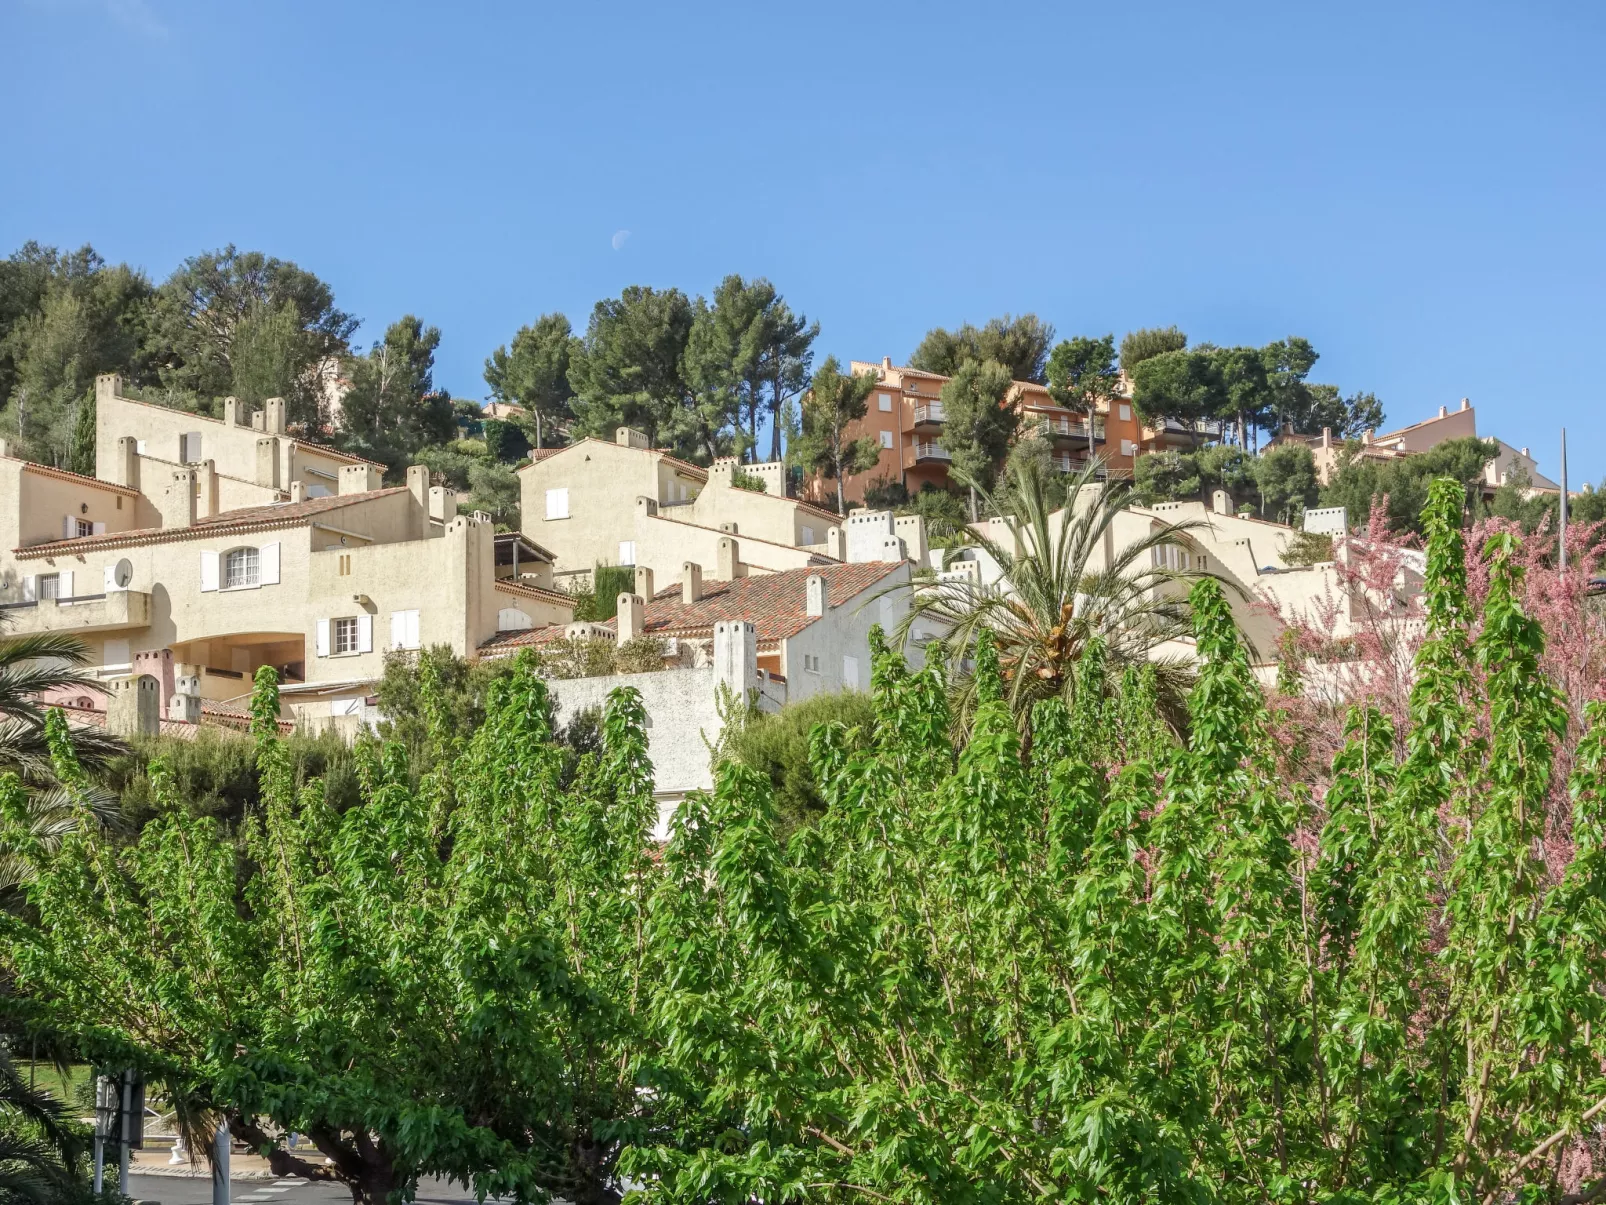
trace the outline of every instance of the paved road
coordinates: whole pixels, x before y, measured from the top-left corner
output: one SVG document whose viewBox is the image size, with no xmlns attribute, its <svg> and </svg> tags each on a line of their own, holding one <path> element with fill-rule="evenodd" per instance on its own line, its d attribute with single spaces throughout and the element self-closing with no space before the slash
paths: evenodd
<svg viewBox="0 0 1606 1205">
<path fill-rule="evenodd" d="M 231 1202 L 236 1205 L 352 1205 L 349 1190 L 337 1184 L 313 1183 L 294 1177 L 276 1181 L 256 1180 L 231 1182 Z M 155 1176 L 130 1174 L 130 1191 L 133 1198 L 169 1205 L 211 1205 L 211 1180 L 206 1177 Z M 421 1205 L 473 1205 L 473 1193 L 461 1186 L 438 1180 L 421 1181 L 416 1201 Z"/>
</svg>

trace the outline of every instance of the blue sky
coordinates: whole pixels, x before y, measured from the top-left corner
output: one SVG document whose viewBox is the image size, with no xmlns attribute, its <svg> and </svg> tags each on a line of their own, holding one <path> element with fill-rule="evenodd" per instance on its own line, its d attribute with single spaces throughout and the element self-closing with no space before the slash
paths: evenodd
<svg viewBox="0 0 1606 1205">
<path fill-rule="evenodd" d="M 1568 426 L 1573 481 L 1606 477 L 1601 335 L 1605 327 L 1606 9 L 1597 4 L 832 4 L 217 3 L 213 0 L 5 0 L 1 4 L 0 253 L 30 238 L 65 246 L 88 242 L 161 278 L 185 255 L 231 242 L 294 260 L 326 278 L 369 342 L 396 316 L 412 311 L 444 331 L 437 379 L 460 396 L 480 397 L 485 354 L 544 311 L 563 310 L 581 327 L 593 301 L 634 282 L 707 293 L 726 272 L 769 276 L 794 306 L 822 322 L 821 354 L 904 358 L 928 327 L 1034 310 L 1067 335 L 1178 323 L 1196 340 L 1246 344 L 1303 333 L 1323 354 L 1313 378 L 1379 394 L 1394 426 L 1471 397 L 1483 432 L 1528 445 L 1553 473 L 1559 427 Z"/>
</svg>

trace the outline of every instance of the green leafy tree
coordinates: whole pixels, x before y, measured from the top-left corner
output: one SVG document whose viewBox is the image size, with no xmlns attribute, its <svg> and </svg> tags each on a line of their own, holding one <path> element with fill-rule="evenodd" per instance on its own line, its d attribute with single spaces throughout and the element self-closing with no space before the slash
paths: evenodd
<svg viewBox="0 0 1606 1205">
<path fill-rule="evenodd" d="M 1290 443 L 1270 448 L 1255 461 L 1254 473 L 1264 509 L 1268 509 L 1279 521 L 1293 523 L 1307 506 L 1313 505 L 1319 495 L 1313 453 L 1304 444 Z"/>
<path fill-rule="evenodd" d="M 1197 470 L 1201 488 L 1195 496 L 1209 501 L 1213 491 L 1219 488 L 1226 490 L 1235 503 L 1256 503 L 1259 489 L 1256 475 L 1260 459 L 1249 454 L 1243 447 L 1226 444 L 1215 444 L 1198 450 L 1190 457 Z"/>
<path fill-rule="evenodd" d="M 359 321 L 337 307 L 328 284 L 295 264 L 256 252 L 240 252 L 233 245 L 189 258 L 156 290 L 148 350 L 163 386 L 204 409 L 212 399 L 226 395 L 245 396 L 270 384 L 286 399 L 289 420 L 320 429 L 326 420 L 318 377 L 321 368 L 345 355 Z M 244 328 L 251 349 L 240 366 L 235 365 L 236 343 Z M 299 337 L 290 340 L 283 325 L 287 309 Z"/>
<path fill-rule="evenodd" d="M 1120 342 L 1119 359 L 1121 370 L 1131 376 L 1140 363 L 1155 356 L 1185 350 L 1188 345 L 1187 336 L 1176 326 L 1161 328 L 1142 328 L 1126 333 Z"/>
<path fill-rule="evenodd" d="M 879 460 L 881 447 L 874 438 L 850 439 L 847 428 L 866 415 L 868 398 L 877 384 L 873 374 L 843 374 L 835 357 L 828 357 L 814 377 L 802 408 L 802 433 L 799 442 L 799 458 L 805 470 L 835 481 L 838 513 L 845 513 L 844 478 L 873 467 Z"/>
<path fill-rule="evenodd" d="M 1283 422 L 1294 421 L 1299 431 L 1300 416 L 1308 412 L 1314 402 L 1306 380 L 1319 355 L 1307 339 L 1299 337 L 1291 337 L 1265 345 L 1260 351 L 1270 396 L 1266 410 L 1273 426 L 1280 426 Z"/>
<path fill-rule="evenodd" d="M 375 343 L 367 356 L 352 360 L 349 370 L 351 386 L 343 398 L 339 442 L 343 448 L 385 464 L 393 475 L 402 469 L 427 445 L 444 443 L 455 436 L 456 426 L 449 394 L 435 389 L 433 378 L 434 355 L 441 339 L 439 328 L 425 327 L 419 319 L 409 314 L 388 327 L 383 340 Z"/>
<path fill-rule="evenodd" d="M 1606 704 L 1593 704 L 1570 780 L 1573 858 L 1545 867 L 1547 790 L 1563 709 L 1538 665 L 1544 635 L 1516 604 L 1520 582 L 1509 534 L 1484 550 L 1491 587 L 1480 617 L 1467 604 L 1461 484 L 1435 485 L 1427 515 L 1428 603 L 1402 758 L 1385 717 L 1357 707 L 1321 806 L 1279 772 L 1270 717 L 1219 582 L 1204 577 L 1190 591 L 1199 668 L 1184 745 L 1135 724 L 1154 703 L 1127 674 L 1112 697 L 1091 689 L 1039 702 L 1030 747 L 1018 737 L 1005 661 L 985 638 L 974 647 L 978 702 L 967 742 L 954 744 L 941 659 L 914 673 L 877 640 L 872 678 L 879 720 L 870 749 L 850 749 L 840 727 L 816 731 L 809 761 L 827 810 L 824 821 L 780 845 L 770 782 L 732 761 L 672 834 L 651 933 L 684 987 L 655 1001 L 656 1023 L 685 1096 L 741 1119 L 718 1148 L 637 1144 L 623 1163 L 658 1202 L 806 1200 L 1214 1202 L 1590 1202 L 1605 1193 L 1592 1122 L 1605 1109 L 1599 984 L 1606 975 Z M 1097 683 L 1095 643 L 1075 666 Z"/>
<path fill-rule="evenodd" d="M 497 419 L 485 419 L 482 424 L 483 438 L 487 454 L 492 461 L 503 464 L 516 464 L 527 456 L 532 446 L 522 426 L 516 423 Z"/>
<path fill-rule="evenodd" d="M 1168 418 L 1184 424 L 1197 447 L 1200 424 L 1221 413 L 1225 403 L 1225 392 L 1213 348 L 1162 352 L 1147 357 L 1130 370 L 1133 405 L 1140 419 L 1148 425 L 1158 425 Z"/>
<path fill-rule="evenodd" d="M 1119 394 L 1120 379 L 1113 334 L 1099 338 L 1077 336 L 1056 345 L 1047 363 L 1047 378 L 1050 394 L 1060 405 L 1083 412 L 1088 417 L 1088 460 L 1097 455 L 1094 427 L 1095 415 L 1106 409 Z"/>
<path fill-rule="evenodd" d="M 1486 465 L 1498 452 L 1495 442 L 1468 438 L 1444 441 L 1423 453 L 1391 460 L 1378 460 L 1362 455 L 1360 444 L 1351 444 L 1340 455 L 1337 468 L 1320 493 L 1321 506 L 1345 506 L 1351 516 L 1369 515 L 1374 501 L 1386 501 L 1389 524 L 1396 532 L 1420 532 L 1419 522 L 1431 481 L 1444 475 L 1462 483 L 1466 496 L 1465 508 L 1469 516 Z"/>
<path fill-rule="evenodd" d="M 977 518 L 977 491 L 992 487 L 997 467 L 1007 455 L 1020 418 L 1014 402 L 1011 369 L 998 361 L 965 360 L 941 388 L 940 395 L 944 412 L 943 447 L 951 456 L 953 474 L 970 489 L 971 519 Z"/>
<path fill-rule="evenodd" d="M 519 328 L 510 346 L 498 347 L 485 362 L 484 378 L 495 400 L 521 406 L 528 410 L 535 428 L 534 447 L 544 447 L 548 435 L 573 418 L 572 403 L 574 390 L 569 381 L 570 351 L 573 336 L 569 320 L 561 312 L 541 315 L 534 325 Z"/>
<path fill-rule="evenodd" d="M 1271 411 L 1274 397 L 1261 349 L 1245 347 L 1210 348 L 1213 373 L 1219 382 L 1220 394 L 1214 417 L 1222 420 L 1224 429 L 1231 423 L 1236 432 L 1236 442 L 1240 448 L 1250 447 L 1249 430 L 1264 425 Z"/>
<path fill-rule="evenodd" d="M 1009 315 L 991 319 L 981 329 L 967 323 L 952 331 L 940 328 L 930 330 L 910 358 L 910 367 L 946 376 L 954 376 L 967 360 L 994 361 L 1005 366 L 1013 380 L 1043 383 L 1050 349 L 1054 341 L 1054 328 L 1029 312 L 1016 318 Z"/>
<path fill-rule="evenodd" d="M 731 757 L 768 777 L 775 794 L 780 835 L 786 838 L 794 829 L 819 822 L 826 812 L 826 803 L 812 774 L 809 759 L 810 736 L 817 725 L 839 725 L 848 730 L 847 747 L 854 751 L 870 746 L 877 722 L 873 698 L 862 691 L 825 692 L 786 706 L 776 713 L 752 712 L 731 734 L 726 745 Z"/>
<path fill-rule="evenodd" d="M 1203 486 L 1196 455 L 1171 449 L 1167 449 L 1141 456 L 1134 463 L 1133 498 L 1145 506 L 1158 502 L 1200 499 Z"/>
<path fill-rule="evenodd" d="M 551 1192 L 583 1205 L 619 1200 L 613 1167 L 620 1140 L 665 1141 L 679 1123 L 638 1087 L 651 978 L 645 929 L 655 874 L 646 839 L 657 815 L 641 707 L 635 692 L 616 692 L 602 722 L 602 748 L 564 785 L 564 753 L 551 738 L 545 689 L 528 654 L 488 691 L 485 722 L 468 741 L 433 719 L 434 768 L 415 781 L 401 744 L 361 748 L 362 804 L 336 815 L 315 783 L 297 793 L 277 730 L 278 698 L 271 668 L 259 672 L 254 707 L 263 798 L 244 824 L 242 851 L 214 820 L 188 814 L 157 767 L 159 813 L 132 846 L 76 834 L 51 852 L 30 835 L 15 778 L 0 779 L 7 846 L 35 866 L 27 917 L 4 918 L 5 961 L 43 1029 L 69 1035 L 87 1058 L 141 1067 L 187 1120 L 226 1117 L 233 1135 L 266 1152 L 275 1172 L 346 1185 L 366 1205 L 412 1196 L 421 1175 L 453 1176 L 482 1194 L 541 1201 Z M 287 1151 L 276 1136 L 293 1129 L 310 1141 L 318 1155 Z M 445 710 L 426 694 L 425 714 Z"/>
<path fill-rule="evenodd" d="M 644 286 L 630 286 L 617 298 L 597 302 L 583 338 L 571 343 L 569 379 L 575 394 L 572 404 L 581 431 L 609 439 L 619 425 L 643 430 L 653 446 L 676 431 L 678 412 L 688 406 L 692 394 L 682 374 L 682 361 L 697 314 L 692 301 L 677 288 L 660 291 Z M 678 453 L 700 455 L 698 447 L 675 446 Z"/>
<path fill-rule="evenodd" d="M 1335 385 L 1312 384 L 1305 387 L 1308 404 L 1304 407 L 1290 409 L 1279 416 L 1279 421 L 1291 424 L 1296 431 L 1306 434 L 1320 434 L 1324 428 L 1330 430 L 1335 438 L 1346 440 L 1358 439 L 1368 430 L 1375 431 L 1383 428 L 1385 417 L 1383 406 L 1373 393 L 1358 393 L 1345 398 Z"/>
<path fill-rule="evenodd" d="M 3 423 L 18 455 L 58 467 L 82 466 L 85 458 L 81 427 L 85 410 L 92 407 L 94 377 L 102 372 L 136 372 L 141 366 L 141 336 L 151 292 L 147 279 L 123 265 L 109 266 L 88 246 L 66 255 L 31 243 L 8 262 L 12 305 L 30 307 L 11 318 L 0 342 L 0 378 L 8 382 Z M 93 464 L 93 441 L 87 451 Z"/>
</svg>

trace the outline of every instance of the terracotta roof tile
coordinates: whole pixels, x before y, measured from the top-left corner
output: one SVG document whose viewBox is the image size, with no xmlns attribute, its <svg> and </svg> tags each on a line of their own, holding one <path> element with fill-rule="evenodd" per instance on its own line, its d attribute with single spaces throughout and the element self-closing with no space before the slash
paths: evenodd
<svg viewBox="0 0 1606 1205">
<path fill-rule="evenodd" d="M 69 554 L 146 543 L 158 543 L 249 528 L 293 526 L 319 515 L 364 501 L 406 492 L 406 487 L 392 487 L 375 491 L 345 495 L 335 495 L 292 502 L 237 509 L 198 519 L 189 527 L 149 528 L 53 541 L 13 550 L 18 557 L 50 556 L 64 553 Z"/>
<path fill-rule="evenodd" d="M 904 562 L 831 565 L 791 570 L 724 581 L 704 581 L 704 595 L 697 603 L 683 605 L 678 584 L 659 592 L 646 605 L 645 632 L 660 637 L 705 637 L 717 622 L 737 620 L 752 622 L 759 645 L 774 647 L 779 641 L 795 636 L 817 620 L 806 614 L 806 581 L 816 573 L 826 581 L 828 602 L 833 610 L 852 601 L 865 592 L 884 583 Z M 482 649 L 503 649 L 542 644 L 562 637 L 564 628 L 553 626 L 499 634 L 480 644 Z M 612 619 L 603 626 L 616 627 Z"/>
<path fill-rule="evenodd" d="M 75 484 L 101 489 L 131 497 L 137 497 L 139 492 L 133 488 L 30 461 L 20 457 L 5 456 L 0 458 L 18 461 L 23 464 L 25 471 Z"/>
</svg>

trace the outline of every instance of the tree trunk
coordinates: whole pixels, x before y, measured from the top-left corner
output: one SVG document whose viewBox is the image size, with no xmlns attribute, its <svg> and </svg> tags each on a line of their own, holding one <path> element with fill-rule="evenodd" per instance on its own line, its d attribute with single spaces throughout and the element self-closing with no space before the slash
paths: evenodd
<svg viewBox="0 0 1606 1205">
<path fill-rule="evenodd" d="M 781 440 L 779 422 L 782 403 L 779 372 L 771 384 L 771 403 L 770 407 L 772 424 L 771 447 L 769 459 L 773 462 L 781 460 Z"/>
<path fill-rule="evenodd" d="M 574 1205 L 617 1205 L 623 1198 L 617 1187 L 608 1183 L 612 1179 L 604 1165 L 605 1146 L 580 1138 L 572 1144 L 569 1152 L 571 1173 L 574 1181 L 571 1191 Z"/>
</svg>

